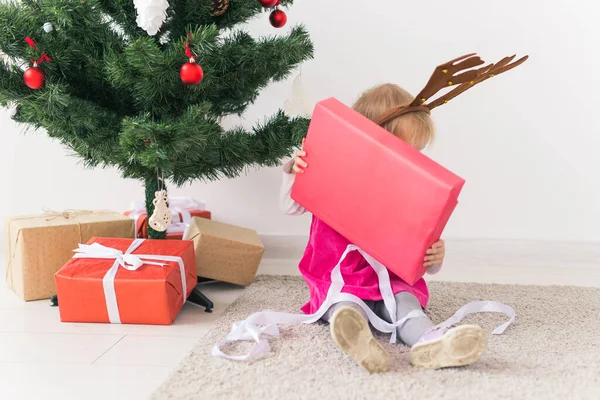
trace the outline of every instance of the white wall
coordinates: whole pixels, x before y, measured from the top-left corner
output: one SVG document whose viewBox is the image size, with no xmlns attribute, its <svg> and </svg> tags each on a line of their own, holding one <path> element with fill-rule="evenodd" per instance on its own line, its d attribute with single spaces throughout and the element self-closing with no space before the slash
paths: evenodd
<svg viewBox="0 0 600 400">
<path fill-rule="evenodd" d="M 483 59 L 492 62 L 512 53 L 531 55 L 530 61 L 517 69 L 487 82 L 434 112 L 440 138 L 427 154 L 468 180 L 460 204 L 446 232 L 446 237 L 600 241 L 600 156 L 600 123 L 596 113 L 600 86 L 600 25 L 596 23 L 600 6 L 590 1 L 549 0 L 544 2 L 515 0 L 484 2 L 473 0 L 422 2 L 387 0 L 368 2 L 356 0 L 299 1 L 288 13 L 290 23 L 303 22 L 311 32 L 316 46 L 316 59 L 303 67 L 304 85 L 314 101 L 333 96 L 349 104 L 360 91 L 375 84 L 387 81 L 397 82 L 414 93 L 421 88 L 437 64 L 470 52 L 479 52 Z M 138 182 L 121 180 L 114 170 L 86 171 L 58 144 L 47 139 L 43 132 L 21 135 L 21 128 L 10 121 L 7 113 L 0 110 L 0 185 L 4 193 L 0 200 L 0 220 L 15 214 L 37 212 L 43 206 L 55 209 L 78 208 L 96 208 L 125 209 L 130 201 L 144 195 Z M 280 175 L 276 169 L 265 169 L 237 179 L 206 184 L 200 183 L 171 192 L 206 200 L 217 219 L 254 228 L 264 234 L 306 235 L 310 219 L 282 217 L 275 206 Z M 291 81 L 268 88 L 246 117 L 247 123 L 252 123 L 281 105 L 292 89 Z M 257 34 L 278 34 L 270 27 L 266 16 L 251 24 L 250 29 Z"/>
</svg>

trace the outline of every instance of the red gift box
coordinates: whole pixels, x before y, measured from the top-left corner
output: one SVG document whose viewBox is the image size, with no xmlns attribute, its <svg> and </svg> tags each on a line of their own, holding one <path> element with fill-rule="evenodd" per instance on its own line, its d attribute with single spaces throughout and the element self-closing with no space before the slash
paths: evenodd
<svg viewBox="0 0 600 400">
<path fill-rule="evenodd" d="M 86 245 L 80 245 L 75 256 L 55 274 L 56 289 L 59 300 L 59 309 L 61 322 L 106 322 L 119 323 L 168 325 L 173 322 L 197 283 L 197 277 L 193 241 L 93 238 Z M 128 249 L 138 246 L 128 255 Z"/>
<path fill-rule="evenodd" d="M 179 211 L 180 212 L 173 212 L 173 225 L 167 228 L 167 239 L 174 240 L 182 240 L 184 235 L 185 230 L 191 221 L 191 219 L 186 222 L 184 222 L 186 218 L 183 213 Z M 191 218 L 196 217 L 202 218 L 210 220 L 212 216 L 210 211 L 206 210 L 192 209 L 187 211 Z M 147 217 L 145 220 L 145 233 L 147 237 L 147 230 L 148 222 L 147 224 Z"/>
<path fill-rule="evenodd" d="M 437 241 L 457 204 L 458 196 L 465 181 L 379 126 L 333 98 L 318 103 L 315 109 L 304 146 L 308 166 L 303 174 L 297 174 L 292 192 L 293 199 L 411 285 L 417 282 L 425 273 L 427 269 L 423 266 L 426 250 Z"/>
</svg>

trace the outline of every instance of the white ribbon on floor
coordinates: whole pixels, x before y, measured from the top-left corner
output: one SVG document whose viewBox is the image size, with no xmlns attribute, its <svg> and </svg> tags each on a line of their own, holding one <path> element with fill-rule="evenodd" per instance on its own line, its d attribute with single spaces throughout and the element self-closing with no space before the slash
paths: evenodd
<svg viewBox="0 0 600 400">
<path fill-rule="evenodd" d="M 503 333 L 515 320 L 515 311 L 509 306 L 502 303 L 491 301 L 475 301 L 469 303 L 462 307 L 450 318 L 434 327 L 433 330 L 440 330 L 447 329 L 459 323 L 467 316 L 471 314 L 483 312 L 491 312 L 502 313 L 509 317 L 508 321 L 495 328 L 492 332 L 492 334 L 499 335 Z"/>
<path fill-rule="evenodd" d="M 106 273 L 103 278 L 103 285 L 106 304 L 110 322 L 120 324 L 121 322 L 114 282 L 119 266 L 131 271 L 135 271 L 145 264 L 163 267 L 169 264 L 150 261 L 147 260 L 178 262 L 182 285 L 182 292 L 183 304 L 186 300 L 187 278 L 184 263 L 182 258 L 178 256 L 158 255 L 131 254 L 143 243 L 145 239 L 135 239 L 125 253 L 117 249 L 104 246 L 98 243 L 94 243 L 90 245 L 84 244 L 80 244 L 73 258 L 104 259 L 113 259 L 115 260 L 112 266 Z"/>
<path fill-rule="evenodd" d="M 413 311 L 400 320 L 396 320 L 396 304 L 388 272 L 385 267 L 355 245 L 349 245 L 330 275 L 332 282 L 327 294 L 326 298 L 316 313 L 309 315 L 285 313 L 266 310 L 252 314 L 247 320 L 234 323 L 231 330 L 226 339 L 219 342 L 212 349 L 211 355 L 237 361 L 254 361 L 270 351 L 270 346 L 267 339 L 260 337 L 264 335 L 275 337 L 279 336 L 279 330 L 278 325 L 288 325 L 301 323 L 310 324 L 320 320 L 331 306 L 340 302 L 353 302 L 359 306 L 365 311 L 372 326 L 380 332 L 391 334 L 390 343 L 395 343 L 397 339 L 397 328 L 403 325 L 407 320 L 425 316 L 424 312 L 420 310 Z M 376 272 L 379 280 L 379 286 L 385 306 L 393 322 L 389 323 L 378 316 L 369 308 L 365 302 L 354 295 L 340 292 L 344 286 L 344 282 L 341 272 L 341 265 L 348 254 L 353 251 L 357 251 L 363 256 Z M 438 325 L 433 329 L 445 329 L 459 322 L 467 315 L 480 312 L 501 312 L 510 317 L 509 321 L 494 330 L 492 334 L 501 334 L 514 321 L 515 315 L 514 310 L 510 307 L 501 303 L 486 301 L 469 303 L 460 309 L 449 319 Z M 257 343 L 248 354 L 236 356 L 227 354 L 222 351 L 222 347 L 239 341 L 253 341 Z"/>
</svg>

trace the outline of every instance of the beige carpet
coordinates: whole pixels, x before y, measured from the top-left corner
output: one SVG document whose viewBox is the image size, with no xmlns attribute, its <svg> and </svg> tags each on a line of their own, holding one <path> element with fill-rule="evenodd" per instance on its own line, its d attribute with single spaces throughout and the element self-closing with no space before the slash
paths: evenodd
<svg viewBox="0 0 600 400">
<path fill-rule="evenodd" d="M 269 357 L 251 364 L 229 361 L 210 356 L 210 350 L 215 342 L 224 338 L 235 320 L 243 320 L 253 312 L 267 308 L 280 311 L 297 312 L 309 294 L 300 277 L 259 277 L 226 312 L 213 328 L 154 395 L 154 399 L 442 399 L 600 399 L 600 289 L 581 288 L 434 283 L 430 285 L 432 296 L 428 312 L 435 323 L 446 319 L 461 305 L 474 300 L 498 300 L 514 306 L 518 319 L 503 335 L 490 337 L 488 351 L 478 363 L 467 368 L 436 371 L 420 371 L 408 364 L 408 347 L 386 344 L 394 359 L 391 373 L 370 376 L 337 349 L 329 336 L 328 326 L 321 324 L 294 326 L 282 329 L 282 337 L 271 340 L 273 351 Z M 505 318 L 492 314 L 479 314 L 469 318 L 468 322 L 480 324 L 489 331 Z M 388 338 L 380 337 L 383 343 Z"/>
</svg>

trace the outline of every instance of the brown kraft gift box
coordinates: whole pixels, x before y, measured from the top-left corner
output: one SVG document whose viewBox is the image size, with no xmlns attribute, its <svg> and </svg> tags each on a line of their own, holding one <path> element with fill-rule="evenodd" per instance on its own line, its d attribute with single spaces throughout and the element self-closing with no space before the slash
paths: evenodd
<svg viewBox="0 0 600 400">
<path fill-rule="evenodd" d="M 134 238 L 134 220 L 115 212 L 105 211 L 79 211 L 75 210 L 58 213 L 48 213 L 43 215 L 18 217 L 8 220 L 6 228 L 7 244 L 6 248 L 7 260 L 6 281 L 13 291 L 26 301 L 47 299 L 56 294 L 54 275 L 64 264 L 72 258 L 79 243 L 86 243 L 93 237 Z"/>
<path fill-rule="evenodd" d="M 258 235 L 255 231 L 206 219 L 194 217 L 184 236 L 184 240 L 193 240 L 195 249 L 198 276 L 244 286 L 248 285 L 253 282 L 264 252 L 264 247 Z"/>
</svg>

